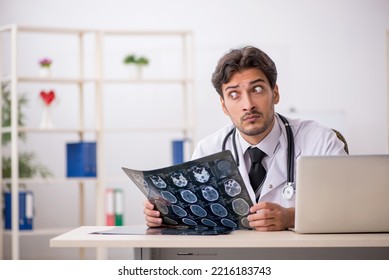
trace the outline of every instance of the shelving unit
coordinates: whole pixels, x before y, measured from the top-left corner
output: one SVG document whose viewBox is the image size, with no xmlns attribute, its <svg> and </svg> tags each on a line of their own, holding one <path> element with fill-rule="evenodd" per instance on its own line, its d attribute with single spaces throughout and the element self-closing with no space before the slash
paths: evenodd
<svg viewBox="0 0 389 280">
<path fill-rule="evenodd" d="M 178 132 L 184 139 L 194 139 L 194 111 L 191 107 L 194 102 L 193 57 L 193 33 L 184 31 L 170 31 L 166 32 L 144 31 L 90 30 L 55 28 L 43 28 L 12 25 L 0 27 L 0 83 L 9 82 L 11 87 L 11 114 L 12 122 L 10 127 L 1 127 L 1 133 L 11 133 L 11 153 L 12 177 L 8 179 L 2 179 L 1 194 L 5 183 L 11 183 L 12 203 L 12 230 L 8 231 L 3 230 L 2 214 L 0 217 L 1 226 L 0 235 L 0 259 L 3 259 L 3 236 L 10 235 L 12 242 L 12 259 L 20 259 L 20 238 L 25 236 L 54 235 L 67 231 L 69 229 L 58 228 L 36 229 L 28 231 L 19 231 L 18 214 L 18 200 L 19 184 L 24 183 L 33 189 L 35 185 L 41 185 L 70 184 L 78 186 L 79 204 L 79 224 L 84 225 L 85 207 L 85 184 L 95 184 L 95 225 L 104 225 L 104 191 L 107 183 L 121 181 L 123 177 L 116 177 L 107 173 L 105 154 L 109 148 L 106 144 L 105 135 L 115 133 L 121 133 L 125 135 L 136 135 L 140 133 Z M 29 179 L 19 179 L 18 156 L 20 149 L 18 138 L 20 132 L 37 135 L 43 139 L 49 135 L 65 134 L 75 136 L 80 141 L 85 140 L 86 135 L 91 136 L 97 144 L 97 178 L 69 178 L 58 176 L 46 179 L 33 178 Z M 118 127 L 105 126 L 105 98 L 113 92 L 110 86 L 121 86 L 130 87 L 151 86 L 158 88 L 171 85 L 180 87 L 181 103 L 181 123 L 172 125 L 142 125 L 138 127 L 128 124 Z M 109 39 L 122 39 L 137 37 L 137 42 L 145 38 L 157 38 L 165 39 L 172 38 L 180 44 L 178 63 L 179 69 L 173 65 L 175 72 L 179 73 L 178 77 L 146 77 L 139 79 L 131 79 L 115 74 L 114 65 L 105 65 L 116 49 L 110 50 Z M 47 128 L 31 127 L 18 127 L 18 96 L 21 85 L 27 87 L 45 85 L 66 85 L 75 86 L 78 90 L 78 119 L 77 124 L 70 127 Z M 78 54 L 71 54 L 72 59 L 77 60 L 77 75 L 73 77 L 68 77 L 59 73 L 50 78 L 44 78 L 29 74 L 21 73 L 18 67 L 19 57 L 25 59 L 29 50 L 28 46 L 22 46 L 19 42 L 19 34 L 29 34 L 31 41 L 36 34 L 51 36 L 72 36 L 77 40 Z M 88 85 L 92 87 L 88 92 L 94 95 L 94 105 L 86 102 L 85 97 Z M 2 50 L 7 45 L 11 53 L 6 57 L 2 54 Z M 105 252 L 99 249 L 96 254 L 98 258 L 104 258 Z M 87 52 L 93 49 L 93 59 Z M 3 70 L 8 63 L 8 72 Z M 92 68 L 94 73 L 85 73 Z M 91 120 L 92 125 L 88 124 L 87 117 Z M 0 199 L 0 210 L 4 207 Z M 128 95 L 135 94 L 128 89 Z M 128 104 L 130 108 L 138 105 Z M 4 40 L 5 33 L 9 40 Z M 88 35 L 89 41 L 84 40 Z M 109 77 L 108 72 L 114 74 Z M 92 41 L 91 45 L 85 46 Z M 158 49 L 153 50 L 158 53 Z"/>
</svg>

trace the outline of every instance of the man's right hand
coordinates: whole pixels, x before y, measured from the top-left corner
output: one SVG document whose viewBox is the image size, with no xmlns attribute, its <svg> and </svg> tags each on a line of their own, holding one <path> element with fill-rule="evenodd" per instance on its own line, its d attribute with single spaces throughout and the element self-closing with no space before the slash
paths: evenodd
<svg viewBox="0 0 389 280">
<path fill-rule="evenodd" d="M 144 203 L 144 209 L 143 213 L 145 214 L 146 224 L 149 227 L 158 227 L 162 226 L 162 220 L 160 217 L 160 212 L 156 210 L 154 210 L 154 205 L 152 204 L 147 200 Z"/>
</svg>

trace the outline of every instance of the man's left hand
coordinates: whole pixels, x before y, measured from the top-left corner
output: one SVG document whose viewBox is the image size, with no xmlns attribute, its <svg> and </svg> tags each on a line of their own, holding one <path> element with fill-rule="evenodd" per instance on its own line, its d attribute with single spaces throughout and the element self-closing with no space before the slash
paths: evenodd
<svg viewBox="0 0 389 280">
<path fill-rule="evenodd" d="M 295 208 L 285 208 L 277 204 L 268 202 L 261 202 L 255 205 L 250 208 L 251 214 L 247 217 L 250 223 L 249 223 L 251 227 L 258 231 L 280 231 L 294 226 L 294 218 Z"/>
</svg>

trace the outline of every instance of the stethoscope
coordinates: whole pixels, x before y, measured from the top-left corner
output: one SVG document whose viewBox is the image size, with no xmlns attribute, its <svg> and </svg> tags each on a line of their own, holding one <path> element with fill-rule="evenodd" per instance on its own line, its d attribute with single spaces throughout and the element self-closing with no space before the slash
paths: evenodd
<svg viewBox="0 0 389 280">
<path fill-rule="evenodd" d="M 294 179 L 294 138 L 292 130 L 287 119 L 283 116 L 277 113 L 284 125 L 286 130 L 287 138 L 287 181 L 286 185 L 282 188 L 282 194 L 283 198 L 288 200 L 292 198 L 296 190 Z M 232 143 L 235 160 L 238 167 L 239 167 L 239 158 L 237 150 L 235 135 L 236 135 L 236 129 L 235 127 L 230 131 L 228 132 L 224 139 L 222 143 L 222 150 L 226 150 L 226 145 L 228 138 L 232 136 Z"/>
</svg>

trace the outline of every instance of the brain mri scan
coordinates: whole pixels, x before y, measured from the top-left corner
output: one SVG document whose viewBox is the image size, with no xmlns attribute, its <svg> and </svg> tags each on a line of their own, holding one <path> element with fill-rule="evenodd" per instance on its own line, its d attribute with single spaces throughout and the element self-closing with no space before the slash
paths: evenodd
<svg viewBox="0 0 389 280">
<path fill-rule="evenodd" d="M 206 167 L 197 167 L 193 170 L 193 174 L 194 176 L 196 181 L 201 183 L 205 183 L 209 180 L 210 176 L 210 173 L 204 168 Z"/>
<path fill-rule="evenodd" d="M 196 216 L 203 217 L 207 216 L 207 214 L 206 210 L 202 207 L 198 205 L 192 205 L 191 204 L 190 209 L 192 212 L 192 213 L 196 215 Z"/>
<path fill-rule="evenodd" d="M 162 214 L 166 214 L 168 213 L 168 209 L 166 205 L 160 201 L 156 200 L 155 203 L 155 204 L 157 208 Z"/>
<path fill-rule="evenodd" d="M 146 180 L 144 180 L 144 179 L 141 175 L 137 174 L 134 174 L 132 175 L 136 182 L 146 187 L 148 187 L 148 184 Z"/>
<path fill-rule="evenodd" d="M 249 209 L 250 207 L 248 203 L 244 200 L 241 198 L 236 198 L 232 203 L 232 205 L 234 212 L 241 216 L 246 215 L 249 213 Z"/>
<path fill-rule="evenodd" d="M 209 227 L 215 229 L 223 228 L 229 231 L 237 229 L 251 229 L 247 218 L 252 202 L 231 152 L 224 151 L 209 156 L 160 169 L 148 171 L 142 171 L 123 168 L 124 172 L 134 181 L 136 185 L 155 206 L 156 210 L 160 211 L 164 223 L 168 225 L 187 226 L 191 228 L 200 228 Z"/>
<path fill-rule="evenodd" d="M 234 197 L 241 193 L 241 187 L 238 182 L 237 182 L 233 179 L 228 179 L 224 184 L 225 191 L 229 196 Z"/>
<path fill-rule="evenodd" d="M 211 186 L 205 186 L 201 188 L 202 194 L 204 198 L 208 201 L 216 201 L 219 197 L 219 195 L 217 191 Z"/>
<path fill-rule="evenodd" d="M 181 172 L 175 172 L 171 177 L 173 181 L 174 185 L 181 188 L 186 186 L 188 183 L 188 181 Z"/>
<path fill-rule="evenodd" d="M 197 202 L 197 198 L 195 194 L 192 191 L 188 190 L 183 190 L 182 192 L 181 190 L 181 194 L 182 200 L 183 198 L 186 202 L 191 203 L 195 203 Z"/>
<path fill-rule="evenodd" d="M 177 199 L 171 192 L 167 191 L 161 191 L 161 196 L 165 199 L 171 203 L 176 203 L 177 201 Z"/>
<path fill-rule="evenodd" d="M 224 217 L 227 216 L 228 212 L 225 207 L 218 203 L 215 203 L 210 205 L 211 211 L 216 215 L 220 217 Z"/>
<path fill-rule="evenodd" d="M 181 207 L 176 205 L 172 205 L 172 209 L 175 214 L 180 217 L 184 217 L 187 216 L 187 212 L 182 208 Z"/>
<path fill-rule="evenodd" d="M 160 178 L 162 177 L 156 176 L 150 176 L 150 178 L 152 182 L 156 187 L 161 188 L 166 188 L 167 186 L 167 184 Z"/>
</svg>

